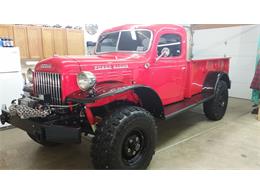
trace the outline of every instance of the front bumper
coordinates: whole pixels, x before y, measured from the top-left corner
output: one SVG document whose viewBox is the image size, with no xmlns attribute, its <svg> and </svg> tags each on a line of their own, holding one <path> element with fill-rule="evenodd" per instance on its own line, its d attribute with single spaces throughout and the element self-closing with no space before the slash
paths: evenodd
<svg viewBox="0 0 260 195">
<path fill-rule="evenodd" d="M 39 120 L 33 119 L 21 119 L 18 115 L 12 116 L 8 110 L 2 109 L 2 114 L 0 115 L 1 121 L 3 124 L 6 122 L 31 134 L 39 136 L 40 138 L 50 142 L 59 143 L 80 143 L 81 141 L 81 135 L 82 129 L 79 127 L 73 127 L 54 124 L 54 123 L 50 121 L 44 122 Z"/>
</svg>

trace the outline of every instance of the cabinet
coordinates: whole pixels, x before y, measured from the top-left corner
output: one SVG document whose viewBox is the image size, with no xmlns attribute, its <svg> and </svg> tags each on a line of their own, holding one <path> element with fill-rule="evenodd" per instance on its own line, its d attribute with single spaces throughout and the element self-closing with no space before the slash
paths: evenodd
<svg viewBox="0 0 260 195">
<path fill-rule="evenodd" d="M 67 41 L 68 55 L 83 55 L 85 54 L 84 37 L 84 32 L 80 30 L 68 29 L 67 30 Z"/>
<path fill-rule="evenodd" d="M 14 36 L 13 31 L 13 26 L 11 25 L 0 25 L 0 37 L 7 37 L 13 39 Z"/>
<path fill-rule="evenodd" d="M 27 34 L 27 30 L 26 26 L 15 25 L 13 28 L 14 39 L 14 43 L 15 47 L 19 47 L 20 51 L 20 55 L 22 59 L 27 59 L 31 56 L 29 56 L 28 43 Z"/>
<path fill-rule="evenodd" d="M 54 39 L 54 54 L 61 55 L 68 55 L 67 44 L 66 29 L 54 29 L 53 33 Z"/>
<path fill-rule="evenodd" d="M 42 28 L 42 39 L 43 53 L 43 57 L 46 58 L 50 57 L 54 55 L 54 30 L 50 28 Z"/>
<path fill-rule="evenodd" d="M 42 37 L 41 28 L 39 27 L 38 27 L 31 26 L 27 27 L 28 45 L 29 53 L 30 58 L 35 59 L 43 59 L 43 54 L 42 41 Z"/>
<path fill-rule="evenodd" d="M 46 27 L 26 25 L 4 25 L 0 24 L 0 37 L 6 37 L 14 39 L 14 45 L 20 49 L 20 54 L 22 59 L 28 59 L 39 60 L 50 57 L 56 54 L 59 55 L 85 55 L 84 35 L 84 31 L 76 29 L 71 29 Z"/>
</svg>

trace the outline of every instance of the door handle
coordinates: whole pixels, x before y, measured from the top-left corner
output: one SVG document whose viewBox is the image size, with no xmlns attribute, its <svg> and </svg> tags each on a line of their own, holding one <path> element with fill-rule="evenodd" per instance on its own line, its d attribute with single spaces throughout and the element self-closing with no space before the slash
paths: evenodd
<svg viewBox="0 0 260 195">
<path fill-rule="evenodd" d="M 145 65 L 144 63 L 144 68 L 146 69 L 150 69 L 149 68 L 151 65 L 148 63 L 146 63 Z"/>
</svg>

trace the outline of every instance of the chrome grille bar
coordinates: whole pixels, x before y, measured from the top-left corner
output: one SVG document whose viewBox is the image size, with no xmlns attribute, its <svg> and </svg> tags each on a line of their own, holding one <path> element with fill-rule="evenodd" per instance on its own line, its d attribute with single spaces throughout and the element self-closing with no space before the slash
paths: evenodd
<svg viewBox="0 0 260 195">
<path fill-rule="evenodd" d="M 60 78 L 61 80 L 60 74 L 55 73 L 41 72 L 35 72 L 34 82 L 36 95 L 50 95 L 52 104 L 62 104 L 61 87 L 61 83 Z"/>
<path fill-rule="evenodd" d="M 55 75 L 55 83 L 56 89 L 55 87 L 56 91 L 56 96 L 55 96 L 57 103 L 59 100 L 58 93 L 59 95 L 58 90 L 58 86 L 57 88 L 58 84 L 58 75 Z"/>
<path fill-rule="evenodd" d="M 58 91 L 57 87 L 53 88 L 55 89 L 55 97 L 54 95 L 55 101 L 57 101 L 58 97 L 57 99 L 58 95 Z M 54 75 L 54 86 L 57 86 L 57 75 Z"/>
<path fill-rule="evenodd" d="M 42 84 L 43 90 L 43 94 L 46 94 L 45 83 L 46 82 L 45 73 L 43 73 L 42 78 Z"/>
<path fill-rule="evenodd" d="M 38 73 L 37 72 L 38 80 L 37 78 L 38 82 L 38 87 L 37 85 L 38 91 L 36 92 L 41 93 L 41 75 Z"/>
<path fill-rule="evenodd" d="M 60 91 L 60 79 L 58 74 L 57 77 L 57 90 Z M 59 102 L 59 104 L 61 104 L 60 99 L 61 101 L 61 95 L 62 94 L 58 93 L 58 97 L 57 98 Z"/>
</svg>

